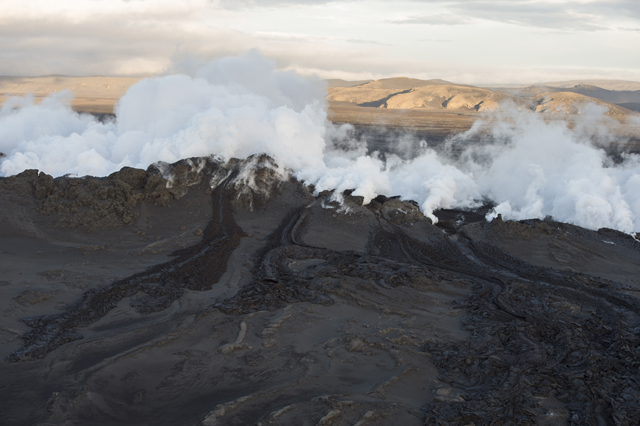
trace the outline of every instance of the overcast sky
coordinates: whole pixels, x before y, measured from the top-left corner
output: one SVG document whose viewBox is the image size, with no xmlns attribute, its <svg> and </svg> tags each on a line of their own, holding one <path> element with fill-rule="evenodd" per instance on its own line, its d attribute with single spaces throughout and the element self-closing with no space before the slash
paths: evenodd
<svg viewBox="0 0 640 426">
<path fill-rule="evenodd" d="M 599 78 L 640 80 L 640 0 L 406 0 L 394 1 L 362 0 L 346 1 L 300 0 L 0 0 L 0 75 L 40 75 L 51 74 L 133 76 L 192 70 L 210 59 L 255 49 L 276 60 L 279 67 L 317 74 L 323 78 L 366 79 L 404 75 L 419 78 L 441 78 L 462 83 L 527 83 L 560 80 Z"/>
</svg>

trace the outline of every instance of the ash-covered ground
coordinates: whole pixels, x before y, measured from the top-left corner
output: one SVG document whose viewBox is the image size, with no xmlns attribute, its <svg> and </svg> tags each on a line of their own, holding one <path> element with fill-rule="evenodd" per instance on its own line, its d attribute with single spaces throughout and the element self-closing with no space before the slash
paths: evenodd
<svg viewBox="0 0 640 426">
<path fill-rule="evenodd" d="M 0 364 L 0 424 L 11 425 L 637 425 L 640 412 L 640 243 L 631 235 L 608 229 L 593 231 L 550 220 L 484 221 L 484 212 L 439 211 L 436 226 L 413 203 L 380 196 L 364 207 L 361 198 L 345 193 L 343 205 L 333 201 L 329 192 L 313 195 L 313 189 L 292 178 L 282 179 L 266 155 L 224 163 L 203 157 L 145 170 L 126 168 L 105 178 L 55 178 L 33 170 L 0 180 L 0 301 L 0 349 L 5 361 Z"/>
</svg>

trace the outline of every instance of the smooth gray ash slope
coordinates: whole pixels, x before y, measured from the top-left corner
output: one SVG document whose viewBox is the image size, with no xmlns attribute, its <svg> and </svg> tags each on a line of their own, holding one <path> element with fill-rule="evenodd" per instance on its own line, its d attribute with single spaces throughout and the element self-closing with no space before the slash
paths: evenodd
<svg viewBox="0 0 640 426">
<path fill-rule="evenodd" d="M 640 414 L 640 247 L 636 239 L 612 230 L 591 231 L 551 221 L 485 222 L 466 212 L 441 212 L 441 226 L 433 226 L 412 203 L 381 197 L 364 207 L 361 198 L 346 195 L 344 207 L 328 201 L 329 194 L 314 195 L 297 180 L 279 181 L 267 156 L 223 164 L 207 159 L 194 159 L 144 171 L 127 168 L 107 178 L 56 179 L 31 171 L 0 180 L 0 245 L 1 349 L 5 360 L 0 367 L 0 423 L 8 425 L 176 425 L 297 424 L 304 425 L 541 424 L 636 424 Z"/>
</svg>

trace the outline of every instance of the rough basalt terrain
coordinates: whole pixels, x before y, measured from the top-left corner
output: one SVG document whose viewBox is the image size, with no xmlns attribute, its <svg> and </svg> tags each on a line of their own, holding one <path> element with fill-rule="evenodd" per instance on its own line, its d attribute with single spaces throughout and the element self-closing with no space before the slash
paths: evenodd
<svg viewBox="0 0 640 426">
<path fill-rule="evenodd" d="M 440 211 L 435 225 L 411 202 L 381 195 L 367 205 L 347 190 L 345 194 L 319 193 L 281 172 L 268 156 L 222 162 L 210 157 L 152 166 L 147 171 L 126 168 L 105 178 L 54 178 L 33 170 L 0 180 L 0 301 L 0 348 L 5 361 L 0 364 L 0 425 L 636 425 L 640 416 L 640 245 L 636 237 L 606 229 L 592 231 L 549 220 L 485 222 L 483 212 Z"/>
</svg>

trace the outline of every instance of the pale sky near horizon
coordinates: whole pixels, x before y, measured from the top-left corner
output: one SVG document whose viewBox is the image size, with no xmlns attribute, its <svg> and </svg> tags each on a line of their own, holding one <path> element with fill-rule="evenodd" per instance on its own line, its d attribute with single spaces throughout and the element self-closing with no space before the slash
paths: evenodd
<svg viewBox="0 0 640 426">
<path fill-rule="evenodd" d="M 256 49 L 276 61 L 279 67 L 322 77 L 355 80 L 404 75 L 417 78 L 440 78 L 461 83 L 485 84 L 532 83 L 547 81 L 606 78 L 640 81 L 640 0 L 400 0 L 396 1 L 362 0 L 344 1 L 304 0 L 60 0 L 56 2 L 41 0 L 0 0 L 0 75 L 29 76 L 48 74 L 134 76 L 191 70 L 214 58 Z"/>
</svg>

